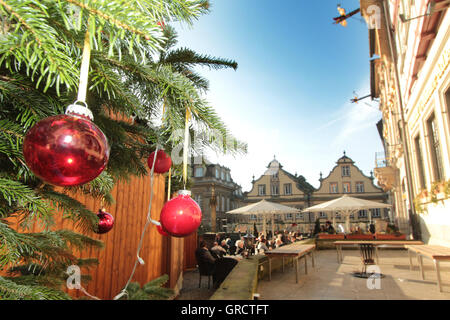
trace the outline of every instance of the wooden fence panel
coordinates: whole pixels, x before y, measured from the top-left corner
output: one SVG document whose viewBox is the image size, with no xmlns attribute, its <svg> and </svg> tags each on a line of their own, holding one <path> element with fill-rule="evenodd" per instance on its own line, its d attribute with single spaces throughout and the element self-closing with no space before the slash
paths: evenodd
<svg viewBox="0 0 450 320">
<path fill-rule="evenodd" d="M 197 232 L 196 232 L 185 238 L 184 245 L 184 259 L 183 270 L 185 271 L 187 270 L 196 268 L 197 262 L 195 256 L 195 250 L 197 249 L 198 245 L 198 237 Z"/>
<path fill-rule="evenodd" d="M 83 285 L 87 292 L 102 299 L 111 299 L 119 293 L 128 281 L 135 263 L 138 245 L 146 220 L 150 198 L 150 176 L 140 178 L 132 177 L 129 182 L 123 181 L 117 182 L 112 192 L 116 202 L 110 206 L 105 206 L 106 211 L 112 214 L 115 220 L 113 229 L 107 233 L 101 235 L 91 232 L 85 234 L 91 237 L 103 241 L 105 246 L 103 249 L 88 248 L 77 254 L 81 258 L 96 258 L 100 261 L 98 267 L 81 268 L 82 274 L 89 274 L 93 279 L 87 284 Z M 132 282 L 138 282 L 142 285 L 166 273 L 171 277 L 176 277 L 176 279 L 170 279 L 171 286 L 176 284 L 179 274 L 179 270 L 183 268 L 183 259 L 178 257 L 180 253 L 179 248 L 183 249 L 183 239 L 173 241 L 174 245 L 168 245 L 171 241 L 171 237 L 165 237 L 159 234 L 155 226 L 151 223 L 146 231 L 140 256 L 145 261 L 145 265 L 138 265 Z M 153 199 L 151 214 L 152 219 L 159 220 L 160 213 L 165 201 L 165 179 L 163 175 L 156 174 L 154 178 Z M 84 204 L 90 210 L 97 212 L 101 205 L 101 201 L 85 195 L 78 194 L 73 197 Z M 62 219 L 62 213 L 55 213 L 56 222 L 54 229 L 68 229 L 78 231 L 68 219 Z M 174 258 L 168 265 L 167 257 L 171 255 L 168 249 L 176 250 Z M 77 290 L 68 290 L 69 294 L 75 297 L 84 296 Z M 37 227 L 32 232 L 42 231 Z"/>
</svg>

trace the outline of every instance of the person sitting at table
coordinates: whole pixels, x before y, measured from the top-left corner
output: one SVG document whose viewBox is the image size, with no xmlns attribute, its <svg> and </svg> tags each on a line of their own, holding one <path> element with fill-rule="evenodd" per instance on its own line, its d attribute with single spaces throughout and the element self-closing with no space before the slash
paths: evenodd
<svg viewBox="0 0 450 320">
<path fill-rule="evenodd" d="M 329 233 L 330 234 L 335 234 L 336 232 L 330 221 L 326 221 L 325 228 L 325 232 Z"/>
<path fill-rule="evenodd" d="M 211 247 L 211 252 L 213 256 L 216 256 L 216 258 L 221 258 L 227 253 L 226 250 L 215 241 L 212 248 Z"/>
<path fill-rule="evenodd" d="M 244 240 L 243 242 L 242 240 L 237 243 L 237 248 L 235 254 L 236 255 L 240 255 L 244 256 L 245 251 Z"/>
<path fill-rule="evenodd" d="M 227 244 L 227 240 L 225 239 L 223 239 L 220 244 L 220 246 L 227 252 L 225 253 L 229 253 L 229 249 L 230 249 L 229 245 Z"/>
<path fill-rule="evenodd" d="M 258 252 L 264 252 L 269 251 L 269 249 L 266 244 L 267 240 L 264 238 L 258 243 L 257 248 Z"/>
<path fill-rule="evenodd" d="M 205 267 L 209 272 L 211 274 L 214 272 L 215 268 L 215 264 L 216 260 L 208 249 L 206 241 L 202 240 L 199 244 L 199 246 L 196 250 L 195 254 L 197 259 L 197 263 L 200 264 L 204 265 Z"/>
<path fill-rule="evenodd" d="M 279 234 L 276 239 L 275 242 L 275 248 L 279 248 L 280 247 L 284 244 L 282 240 L 282 234 Z"/>
</svg>

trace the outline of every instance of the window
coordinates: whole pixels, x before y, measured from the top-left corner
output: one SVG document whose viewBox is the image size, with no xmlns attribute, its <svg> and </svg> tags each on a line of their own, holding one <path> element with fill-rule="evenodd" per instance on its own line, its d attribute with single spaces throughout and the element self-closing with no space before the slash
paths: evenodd
<svg viewBox="0 0 450 320">
<path fill-rule="evenodd" d="M 227 173 L 226 178 L 227 181 L 229 182 L 231 180 L 230 175 L 230 173 Z"/>
<path fill-rule="evenodd" d="M 226 209 L 228 212 L 230 209 L 230 198 L 227 198 L 227 202 Z"/>
<path fill-rule="evenodd" d="M 425 183 L 424 166 L 422 152 L 420 141 L 420 136 L 417 136 L 414 140 L 415 145 L 416 157 L 418 173 L 419 177 L 418 182 L 419 180 L 419 188 L 424 189 L 425 187 Z"/>
<path fill-rule="evenodd" d="M 439 136 L 436 119 L 433 113 L 427 122 L 430 150 L 431 157 L 433 170 L 433 181 L 438 181 L 443 179 L 443 171 L 441 151 Z"/>
<path fill-rule="evenodd" d="M 217 167 L 215 170 L 215 178 L 219 179 L 219 170 Z"/>
<path fill-rule="evenodd" d="M 330 183 L 330 193 L 338 193 L 338 184 L 334 182 Z"/>
<path fill-rule="evenodd" d="M 279 186 L 276 184 L 272 184 L 271 187 L 271 194 L 274 195 L 279 195 Z"/>
<path fill-rule="evenodd" d="M 372 218 L 380 218 L 381 216 L 381 210 L 378 208 L 374 209 L 372 209 Z"/>
<path fill-rule="evenodd" d="M 342 176 L 345 177 L 350 177 L 350 166 L 346 165 L 341 167 L 342 169 Z"/>
<path fill-rule="evenodd" d="M 225 199 L 223 195 L 221 198 L 221 211 L 225 211 Z"/>
<path fill-rule="evenodd" d="M 255 214 L 251 214 L 250 217 L 251 220 L 257 220 L 257 216 Z"/>
<path fill-rule="evenodd" d="M 358 217 L 361 218 L 366 218 L 367 216 L 367 210 L 360 210 L 358 213 Z"/>
<path fill-rule="evenodd" d="M 319 217 L 322 218 L 327 218 L 327 214 L 324 212 L 319 212 Z"/>
<path fill-rule="evenodd" d="M 292 184 L 290 183 L 286 184 L 284 184 L 284 194 L 287 195 L 291 195 L 292 193 Z"/>
<path fill-rule="evenodd" d="M 336 219 L 340 219 L 341 218 L 341 214 L 337 212 L 335 214 Z"/>
<path fill-rule="evenodd" d="M 350 193 L 351 191 L 351 187 L 350 182 L 344 182 L 343 185 L 343 193 Z"/>
<path fill-rule="evenodd" d="M 298 219 L 302 219 L 303 217 L 303 213 L 299 212 L 296 213 L 296 218 Z"/>
<path fill-rule="evenodd" d="M 258 195 L 262 196 L 265 195 L 266 195 L 266 185 L 258 185 Z"/>
<path fill-rule="evenodd" d="M 285 217 L 286 217 L 287 220 L 292 220 L 293 218 L 293 217 L 292 213 L 287 213 Z"/>
<path fill-rule="evenodd" d="M 356 192 L 358 193 L 362 193 L 366 192 L 364 190 L 364 183 L 362 182 L 356 182 L 355 189 L 356 187 Z"/>
<path fill-rule="evenodd" d="M 225 180 L 225 173 L 222 169 L 221 174 L 221 180 Z"/>
<path fill-rule="evenodd" d="M 203 175 L 203 169 L 202 167 L 199 167 L 195 168 L 194 176 L 197 177 L 202 177 Z"/>
</svg>

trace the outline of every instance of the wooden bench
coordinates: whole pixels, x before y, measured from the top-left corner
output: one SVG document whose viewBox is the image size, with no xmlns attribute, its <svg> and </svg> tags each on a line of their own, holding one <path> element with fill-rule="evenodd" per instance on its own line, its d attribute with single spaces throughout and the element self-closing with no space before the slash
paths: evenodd
<svg viewBox="0 0 450 320">
<path fill-rule="evenodd" d="M 442 286 L 440 272 L 440 261 L 450 261 L 450 248 L 442 246 L 436 245 L 407 245 L 406 248 L 408 249 L 410 262 L 410 271 L 413 267 L 412 262 L 411 251 L 416 253 L 419 265 L 419 270 L 421 274 L 423 280 L 425 280 L 425 276 L 423 266 L 423 256 L 433 260 L 437 276 L 437 285 L 440 292 L 442 292 Z"/>
<path fill-rule="evenodd" d="M 304 257 L 305 263 L 305 272 L 307 275 L 307 263 L 306 256 L 309 255 L 312 261 L 312 267 L 315 268 L 315 260 L 314 253 L 316 245 L 312 244 L 308 245 L 294 243 L 289 245 L 283 246 L 276 249 L 264 252 L 268 258 L 269 270 L 269 280 L 271 280 L 271 276 L 272 264 L 271 259 L 279 257 L 283 259 L 282 263 L 283 273 L 284 271 L 284 261 L 285 257 L 292 258 L 293 264 L 295 260 L 296 283 L 298 283 L 298 260 Z"/>
<path fill-rule="evenodd" d="M 343 259 L 342 250 L 342 246 L 347 245 L 357 245 L 370 244 L 375 247 L 375 251 L 376 263 L 378 264 L 379 260 L 378 251 L 378 246 L 396 246 L 417 245 L 423 245 L 423 241 L 405 240 L 390 240 L 392 241 L 384 240 L 362 240 L 360 241 L 335 241 L 334 243 L 336 247 L 337 255 L 337 259 L 338 263 L 342 263 Z"/>
</svg>

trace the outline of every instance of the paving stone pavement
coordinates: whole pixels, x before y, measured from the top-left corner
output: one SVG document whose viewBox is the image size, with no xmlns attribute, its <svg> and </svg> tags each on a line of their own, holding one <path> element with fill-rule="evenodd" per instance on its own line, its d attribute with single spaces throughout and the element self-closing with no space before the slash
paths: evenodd
<svg viewBox="0 0 450 320">
<path fill-rule="evenodd" d="M 361 262 L 359 250 L 343 250 L 344 259 L 342 264 L 338 264 L 335 250 L 316 250 L 316 270 L 312 268 L 308 257 L 308 272 L 306 276 L 303 263 L 299 263 L 299 283 L 295 282 L 295 269 L 290 265 L 286 267 L 284 273 L 280 270 L 272 273 L 272 280 L 268 281 L 267 277 L 258 281 L 258 291 L 261 300 L 321 300 L 413 300 L 450 299 L 450 262 L 441 262 L 441 275 L 443 287 L 443 293 L 438 291 L 435 268 L 432 261 L 424 258 L 425 281 L 421 278 L 417 261 L 413 256 L 414 269 L 410 271 L 408 254 L 406 250 L 392 250 L 384 249 L 379 251 L 379 266 L 384 278 L 379 279 L 379 288 L 369 289 L 367 279 L 353 277 L 351 273 L 355 271 L 361 271 Z M 369 285 L 373 287 L 377 285 L 376 280 L 370 278 Z"/>
<path fill-rule="evenodd" d="M 175 299 L 180 300 L 209 300 L 209 299 L 215 291 L 215 288 L 214 290 L 211 278 L 210 289 L 207 288 L 208 280 L 206 276 L 202 277 L 201 288 L 199 288 L 199 273 L 197 269 L 193 270 L 188 270 L 183 273 L 183 284 L 179 296 Z"/>
</svg>

